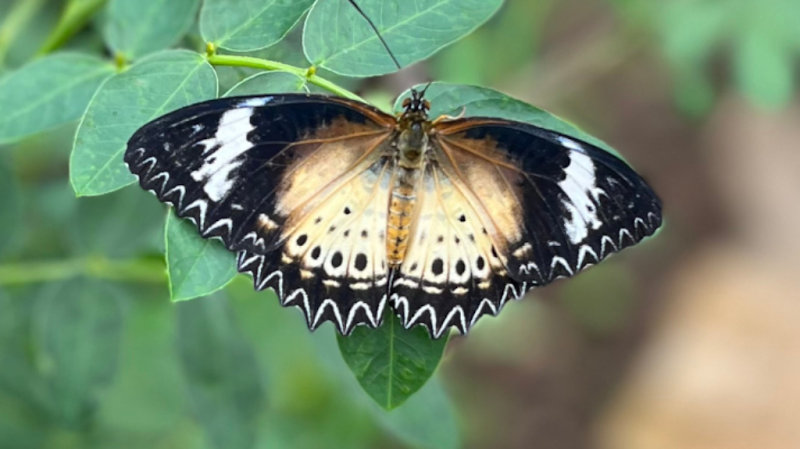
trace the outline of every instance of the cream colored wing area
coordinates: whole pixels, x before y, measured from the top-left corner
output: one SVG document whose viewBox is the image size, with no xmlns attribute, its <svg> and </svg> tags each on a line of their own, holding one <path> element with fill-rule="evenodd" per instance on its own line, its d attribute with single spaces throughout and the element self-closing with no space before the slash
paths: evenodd
<svg viewBox="0 0 800 449">
<path fill-rule="evenodd" d="M 460 148 L 457 141 L 451 141 L 446 138 L 434 139 L 435 155 L 443 170 L 457 186 L 480 216 L 489 232 L 490 237 L 500 252 L 501 258 L 506 262 L 505 254 L 509 247 L 509 243 L 519 241 L 525 234 L 524 228 L 523 211 L 520 199 L 523 194 L 519 187 L 519 179 L 525 175 L 512 166 L 501 162 L 493 163 L 487 162 L 491 160 L 500 161 L 501 154 L 494 155 L 497 151 L 490 143 L 477 142 L 485 146 L 476 150 L 481 152 L 482 157 Z"/>
<path fill-rule="evenodd" d="M 367 128 L 350 129 L 356 126 L 350 123 L 324 129 L 317 135 L 312 135 L 296 144 L 292 154 L 293 162 L 287 167 L 277 191 L 277 199 L 274 210 L 282 216 L 304 217 L 344 183 L 371 166 L 382 157 L 392 137 L 391 133 L 374 131 Z M 336 137 L 336 132 L 341 132 L 344 137 Z"/>
<path fill-rule="evenodd" d="M 407 253 L 392 282 L 393 306 L 407 328 L 421 323 L 437 338 L 453 324 L 463 333 L 484 313 L 496 314 L 508 298 L 521 296 L 521 286 L 507 278 L 507 272 L 485 224 L 487 212 L 475 208 L 468 196 L 438 164 L 428 164 L 417 193 L 418 203 L 413 217 Z"/>
<path fill-rule="evenodd" d="M 394 172 L 394 163 L 391 157 L 377 157 L 363 162 L 345 178 L 335 183 L 335 187 L 326 189 L 319 201 L 309 202 L 302 214 L 298 214 L 285 229 L 280 271 L 296 278 L 292 284 L 297 286 L 294 291 L 284 292 L 284 302 L 297 301 L 305 309 L 310 327 L 315 328 L 323 321 L 333 321 L 344 335 L 351 331 L 354 324 L 365 323 L 375 326 L 380 324 L 388 290 L 388 267 L 386 261 L 386 231 L 389 198 Z M 371 161 L 370 166 L 362 166 Z"/>
</svg>

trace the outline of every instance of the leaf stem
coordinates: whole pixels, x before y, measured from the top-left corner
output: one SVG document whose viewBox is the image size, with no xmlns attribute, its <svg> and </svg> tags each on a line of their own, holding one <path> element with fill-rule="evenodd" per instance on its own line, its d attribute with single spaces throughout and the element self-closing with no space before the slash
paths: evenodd
<svg viewBox="0 0 800 449">
<path fill-rule="evenodd" d="M 0 24 L 0 66 L 1 66 L 7 52 L 21 30 L 25 28 L 41 7 L 45 1 L 42 0 L 17 0 L 17 2 L 12 6 L 5 19 Z"/>
<path fill-rule="evenodd" d="M 65 280 L 82 276 L 93 278 L 129 282 L 154 283 L 162 283 L 167 279 L 164 264 L 156 260 L 110 260 L 100 256 L 90 256 L 82 258 L 23 263 L 12 263 L 0 265 L 0 285 L 16 285 Z"/>
<path fill-rule="evenodd" d="M 62 14 L 56 27 L 52 30 L 47 39 L 39 51 L 39 55 L 47 54 L 61 47 L 73 36 L 82 29 L 92 18 L 99 9 L 104 6 L 107 0 L 84 0 L 82 1 L 72 1 L 67 4 Z"/>
<path fill-rule="evenodd" d="M 209 63 L 216 66 L 232 66 L 253 68 L 270 71 L 283 71 L 295 74 L 307 80 L 308 82 L 313 84 L 340 96 L 362 102 L 367 102 L 354 93 L 328 80 L 316 75 L 316 68 L 312 67 L 307 69 L 293 66 L 275 61 L 246 56 L 224 55 L 212 54 L 206 57 Z"/>
</svg>

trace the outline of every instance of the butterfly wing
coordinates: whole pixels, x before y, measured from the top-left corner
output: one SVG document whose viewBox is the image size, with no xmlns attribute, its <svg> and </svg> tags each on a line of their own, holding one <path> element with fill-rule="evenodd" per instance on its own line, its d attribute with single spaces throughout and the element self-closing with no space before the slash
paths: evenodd
<svg viewBox="0 0 800 449">
<path fill-rule="evenodd" d="M 450 325 L 456 325 L 463 334 L 483 314 L 490 313 L 495 314 L 506 300 L 519 297 L 524 293 L 525 285 L 509 276 L 505 264 L 490 237 L 488 230 L 483 224 L 486 219 L 483 210 L 472 206 L 473 197 L 437 164 L 428 164 L 417 194 L 418 201 L 405 259 L 393 277 L 391 298 L 394 309 L 407 329 L 419 323 L 425 325 L 434 338 L 439 338 Z"/>
<path fill-rule="evenodd" d="M 437 210 L 444 216 L 431 228 L 448 229 L 440 234 L 460 236 L 461 248 L 457 248 L 454 240 L 433 250 L 434 243 L 421 231 L 409 243 L 409 261 L 431 250 L 435 256 L 426 258 L 426 271 L 414 273 L 410 266 L 403 266 L 397 281 L 395 304 L 408 327 L 423 319 L 435 337 L 454 324 L 463 334 L 483 313 L 497 314 L 508 299 L 520 297 L 527 288 L 546 284 L 559 277 L 571 276 L 654 233 L 661 223 L 661 203 L 646 182 L 620 159 L 586 142 L 527 124 L 487 118 L 468 118 L 437 123 L 431 141 L 435 167 L 429 177 L 436 180 L 436 196 L 442 198 Z M 424 289 L 426 279 L 436 280 L 436 289 Z M 423 288 L 415 291 L 410 287 L 421 280 Z M 435 295 L 441 288 L 445 297 Z M 440 270 L 437 260 L 441 260 L 444 269 Z"/>
<path fill-rule="evenodd" d="M 379 220 L 381 195 L 387 195 L 382 187 L 386 153 L 394 131 L 395 119 L 359 102 L 302 93 L 221 99 L 197 104 L 166 115 L 144 126 L 130 139 L 124 159 L 143 187 L 154 192 L 161 201 L 172 204 L 179 216 L 193 220 L 203 238 L 219 237 L 228 249 L 240 252 L 240 271 L 253 273 L 257 288 L 275 287 L 285 304 L 300 304 L 311 326 L 332 318 L 343 331 L 363 321 L 376 326 L 381 297 L 365 304 L 365 297 L 386 277 L 386 268 L 380 269 L 381 254 L 370 254 L 368 270 L 342 271 L 334 262 L 344 257 L 361 267 L 361 257 L 374 242 L 341 237 L 346 223 L 362 226 L 370 220 Z M 350 295 L 355 284 L 361 294 Z"/>
</svg>

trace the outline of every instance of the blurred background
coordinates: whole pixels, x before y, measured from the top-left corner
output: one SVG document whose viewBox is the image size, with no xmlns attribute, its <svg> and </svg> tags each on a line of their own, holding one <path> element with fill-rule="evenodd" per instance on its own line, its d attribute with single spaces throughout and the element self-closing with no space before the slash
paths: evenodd
<svg viewBox="0 0 800 449">
<path fill-rule="evenodd" d="M 463 447 L 562 449 L 800 448 L 800 236 L 800 175 L 800 107 L 795 94 L 800 47 L 800 0 L 509 0 L 491 22 L 429 60 L 379 80 L 337 80 L 382 105 L 417 81 L 436 80 L 492 87 L 563 117 L 615 147 L 651 184 L 664 202 L 666 226 L 656 237 L 570 280 L 561 280 L 509 305 L 500 318 L 483 320 L 467 338 L 453 336 L 436 379 L 451 401 Z M 164 209 L 148 195 L 131 188 L 99 198 L 75 199 L 66 177 L 75 124 L 0 149 L 0 448 L 204 448 L 219 447 L 400 448 L 421 446 L 376 416 L 341 361 L 331 327 L 309 335 L 298 312 L 279 308 L 270 294 L 256 294 L 242 279 L 214 297 L 174 305 L 169 302 L 162 266 Z M 64 3 L 58 0 L 35 0 L 39 4 L 24 29 L 0 28 L 0 77 L 31 58 L 56 22 Z M 284 42 L 258 55 L 305 66 L 295 31 Z M 97 21 L 68 43 L 69 48 L 102 53 Z M 246 71 L 222 68 L 223 89 L 242 78 Z M 123 274 L 116 276 L 92 268 L 109 262 Z M 15 2 L 0 1 L 0 24 Z"/>
</svg>

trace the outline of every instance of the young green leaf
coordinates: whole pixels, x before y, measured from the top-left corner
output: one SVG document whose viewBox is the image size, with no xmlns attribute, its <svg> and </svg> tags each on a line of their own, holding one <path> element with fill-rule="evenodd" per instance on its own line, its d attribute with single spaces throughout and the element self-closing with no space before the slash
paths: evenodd
<svg viewBox="0 0 800 449">
<path fill-rule="evenodd" d="M 255 0 L 240 0 L 233 2 L 226 0 L 205 0 L 200 17 L 200 31 L 205 41 L 213 43 L 218 47 L 234 51 L 253 51 L 270 46 L 280 41 L 299 20 L 304 13 L 310 8 L 314 0 L 273 1 Z"/>
<path fill-rule="evenodd" d="M 178 350 L 193 413 L 214 447 L 222 449 L 248 449 L 253 447 L 256 433 L 255 421 L 266 404 L 261 373 L 253 347 L 241 333 L 225 295 L 219 294 L 213 296 L 183 303 L 178 306 Z"/>
<path fill-rule="evenodd" d="M 305 79 L 297 75 L 286 72 L 264 72 L 256 74 L 245 79 L 232 87 L 224 96 L 229 97 L 233 96 L 254 95 L 273 93 L 290 93 L 295 92 L 308 93 L 309 90 Z"/>
<path fill-rule="evenodd" d="M 436 82 L 431 84 L 424 97 L 431 102 L 430 116 L 435 118 L 441 115 L 457 116 L 463 112 L 466 117 L 490 117 L 501 118 L 529 123 L 540 127 L 562 133 L 593 144 L 618 156 L 616 151 L 600 140 L 582 131 L 573 125 L 545 111 L 518 100 L 512 98 L 500 92 L 487 88 Z M 397 100 L 395 104 L 395 111 L 402 111 L 402 100 L 410 96 L 410 91 L 405 91 Z M 421 90 L 425 85 L 417 85 L 416 89 Z"/>
<path fill-rule="evenodd" d="M 169 276 L 169 284 L 172 301 L 179 301 L 186 300 L 210 294 L 222 288 L 233 279 L 236 273 L 235 254 L 229 251 L 218 241 L 204 239 L 199 236 L 195 227 L 190 223 L 176 216 L 173 210 L 168 215 L 165 228 L 166 250 L 166 260 Z"/>
<path fill-rule="evenodd" d="M 123 162 L 123 156 L 128 140 L 137 129 L 149 121 L 171 111 L 192 103 L 213 98 L 217 96 L 217 81 L 215 71 L 200 54 L 182 50 L 168 50 L 144 59 L 126 71 L 111 77 L 102 85 L 90 103 L 78 128 L 70 163 L 70 177 L 73 188 L 78 196 L 104 194 L 121 188 L 136 181 Z"/>
<path fill-rule="evenodd" d="M 433 378 L 403 405 L 387 413 L 381 410 L 376 414 L 378 419 L 386 429 L 413 447 L 423 449 L 456 449 L 461 447 L 458 425 L 453 407 L 437 378 Z"/>
<path fill-rule="evenodd" d="M 446 336 L 436 340 L 430 338 L 427 331 L 421 325 L 405 330 L 399 319 L 387 308 L 382 326 L 376 330 L 358 326 L 350 336 L 344 337 L 337 334 L 340 351 L 347 364 L 364 390 L 384 409 L 390 410 L 402 404 L 425 384 L 434 372 L 441 358 L 447 342 Z"/>
<path fill-rule="evenodd" d="M 405 67 L 427 58 L 442 48 L 467 35 L 491 17 L 500 7 L 502 0 L 424 0 L 388 2 L 381 0 L 357 0 L 358 5 L 372 21 L 401 65 Z M 397 68 L 376 34 L 366 21 L 347 0 L 319 0 L 312 7 L 306 20 L 303 41 L 306 57 L 315 65 L 343 75 L 365 77 L 395 72 Z"/>
<path fill-rule="evenodd" d="M 163 230 L 158 222 L 164 218 L 164 207 L 150 194 L 134 185 L 108 195 L 78 200 L 72 197 L 71 202 L 76 203 L 76 213 L 70 217 L 62 227 L 69 231 L 69 244 L 76 254 L 92 255 L 101 254 L 110 258 L 120 259 L 141 256 L 146 253 L 163 252 Z M 61 200 L 64 204 L 69 200 Z"/>
<path fill-rule="evenodd" d="M 13 142 L 27 136 L 51 129 L 57 126 L 80 118 L 90 100 L 103 81 L 114 73 L 113 65 L 93 56 L 77 54 L 63 53 L 49 56 L 38 60 L 0 79 L 0 104 L 4 110 L 0 118 L 0 144 Z"/>
<path fill-rule="evenodd" d="M 189 29 L 195 19 L 200 0 L 112 0 L 108 6 L 108 18 L 104 32 L 105 38 L 113 53 L 121 55 L 130 60 L 167 48 L 175 44 Z"/>
</svg>

